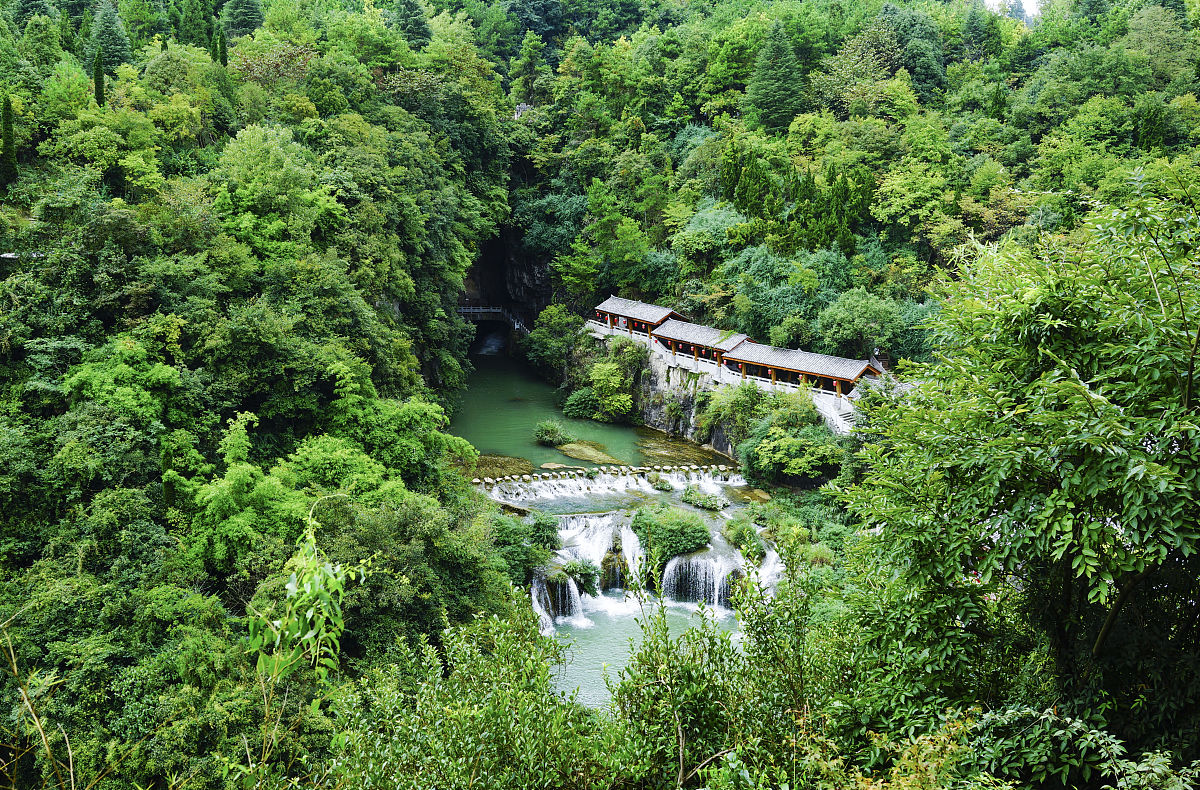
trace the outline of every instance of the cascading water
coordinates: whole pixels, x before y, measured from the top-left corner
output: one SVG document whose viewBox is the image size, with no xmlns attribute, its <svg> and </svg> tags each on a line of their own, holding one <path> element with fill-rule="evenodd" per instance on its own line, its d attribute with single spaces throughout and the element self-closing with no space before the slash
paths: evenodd
<svg viewBox="0 0 1200 790">
<path fill-rule="evenodd" d="M 543 508 L 567 501 L 569 506 L 595 504 L 614 494 L 635 493 L 640 496 L 638 503 L 609 505 L 623 509 L 595 513 L 569 513 L 558 516 L 560 548 L 546 570 L 534 580 L 530 595 L 544 633 L 554 632 L 556 626 L 568 626 L 573 633 L 594 626 L 593 618 L 632 617 L 639 609 L 638 599 L 624 590 L 635 586 L 644 558 L 640 540 L 631 527 L 632 509 L 646 500 L 666 500 L 686 508 L 679 495 L 690 486 L 705 494 L 725 495 L 732 488 L 746 487 L 746 481 L 734 469 L 719 467 L 605 467 L 589 474 L 574 471 L 537 474 L 481 482 L 482 488 L 493 498 L 512 505 Z M 776 550 L 769 548 L 760 569 L 748 567 L 740 552 L 722 537 L 720 526 L 731 512 L 703 514 L 710 525 L 710 544 L 705 550 L 671 559 L 664 569 L 660 586 L 661 598 L 670 606 L 681 606 L 702 601 L 720 613 L 728 610 L 733 582 L 749 573 L 756 576 L 764 588 L 773 587 L 781 574 L 782 562 Z M 598 595 L 584 593 L 575 579 L 562 572 L 572 562 L 588 563 L 600 571 Z"/>
<path fill-rule="evenodd" d="M 485 484 L 488 494 L 497 501 L 520 507 L 530 507 L 546 502 L 570 502 L 631 494 L 654 497 L 663 493 L 654 487 L 650 477 L 653 473 L 671 486 L 672 491 L 682 491 L 690 485 L 707 494 L 719 494 L 725 486 L 746 487 L 746 480 L 739 473 L 708 469 L 679 469 L 657 472 L 640 467 L 598 472 L 592 476 L 576 471 L 547 473 L 497 481 L 492 484 Z"/>
<path fill-rule="evenodd" d="M 599 568 L 612 547 L 614 531 L 619 533 L 618 520 L 622 515 L 618 513 L 595 515 L 573 515 L 560 518 L 559 534 L 562 547 L 559 553 L 561 557 L 589 562 Z"/>
<path fill-rule="evenodd" d="M 629 515 L 621 512 L 567 515 L 559 518 L 559 534 L 561 546 L 552 565 L 560 568 L 573 561 L 587 562 L 599 569 L 613 567 L 612 583 L 605 588 L 622 587 L 635 578 L 643 558 L 638 538 L 629 525 Z M 555 620 L 570 619 L 577 625 L 587 625 L 586 613 L 598 606 L 608 607 L 608 603 L 600 601 L 601 596 L 591 596 L 581 591 L 575 580 L 562 573 L 547 579 L 544 574 L 535 578 L 531 590 L 531 598 L 544 632 L 552 631 Z M 621 559 L 612 566 L 608 565 L 615 556 Z"/>
<path fill-rule="evenodd" d="M 624 566 L 630 578 L 619 580 L 623 582 L 634 582 L 639 579 L 644 555 L 642 551 L 639 537 L 627 523 L 622 527 L 619 533 Z M 618 586 L 629 586 L 623 583 Z"/>
<path fill-rule="evenodd" d="M 764 589 L 773 591 L 782 577 L 784 570 L 784 565 L 781 555 L 773 548 L 768 548 L 758 571 L 758 583 Z"/>
<path fill-rule="evenodd" d="M 663 573 L 663 593 L 666 597 L 679 601 L 698 602 L 702 601 L 711 606 L 729 607 L 731 583 L 742 571 L 742 564 L 739 556 L 719 555 L 710 551 L 684 556 L 678 556 L 669 561 Z"/>
<path fill-rule="evenodd" d="M 531 587 L 531 600 L 533 610 L 539 619 L 539 630 L 543 633 L 554 632 L 554 621 L 552 613 L 553 603 L 548 591 L 544 576 L 539 574 L 533 580 Z"/>
<path fill-rule="evenodd" d="M 582 596 L 574 579 L 567 577 L 553 585 L 552 592 L 554 611 L 562 618 L 580 617 L 583 613 Z"/>
</svg>

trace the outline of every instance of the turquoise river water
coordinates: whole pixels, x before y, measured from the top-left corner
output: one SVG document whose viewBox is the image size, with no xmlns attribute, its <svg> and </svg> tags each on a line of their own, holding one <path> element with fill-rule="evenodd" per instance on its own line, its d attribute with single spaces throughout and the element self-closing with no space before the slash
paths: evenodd
<svg viewBox="0 0 1200 790">
<path fill-rule="evenodd" d="M 574 438 L 599 444 L 608 455 L 625 465 L 649 465 L 671 463 L 722 463 L 722 458 L 690 443 L 672 439 L 659 431 L 564 417 L 556 404 L 556 390 L 525 364 L 505 352 L 502 339 L 485 338 L 478 346 L 488 353 L 475 353 L 471 359 L 475 369 L 466 392 L 453 414 L 449 431 L 468 440 L 482 454 L 526 458 L 535 468 L 547 463 L 586 467 L 596 464 L 568 457 L 554 448 L 538 445 L 533 438 L 534 427 L 543 420 L 557 420 Z"/>
<path fill-rule="evenodd" d="M 481 337 L 472 360 L 476 369 L 450 423 L 450 431 L 470 441 L 482 454 L 525 459 L 537 468 L 545 464 L 586 467 L 594 465 L 565 456 L 554 448 L 537 445 L 531 436 L 537 423 L 546 419 L 558 420 L 572 436 L 600 445 L 607 454 L 627 465 L 727 464 L 729 460 L 653 430 L 565 418 L 557 407 L 555 390 L 520 361 L 504 353 L 502 337 Z M 611 700 L 605 679 L 616 679 L 642 637 L 640 623 L 646 608 L 660 603 L 651 595 L 641 602 L 618 588 L 594 597 L 572 591 L 572 600 L 564 611 L 541 611 L 545 631 L 567 644 L 567 661 L 557 669 L 557 684 L 563 692 L 577 691 L 579 702 L 598 708 Z M 619 531 L 637 507 L 656 501 L 667 501 L 680 508 L 694 509 L 681 502 L 682 489 L 692 482 L 677 475 L 676 488 L 666 493 L 647 488 L 627 490 L 616 483 L 583 479 L 570 491 L 533 484 L 521 506 L 559 515 L 564 546 L 555 562 L 603 554 L 611 548 L 613 530 Z M 662 599 L 673 635 L 704 617 L 714 618 L 722 630 L 737 632 L 735 613 L 709 600 L 728 587 L 722 574 L 737 566 L 730 554 L 740 557 L 720 537 L 720 524 L 739 509 L 740 487 L 704 480 L 699 482 L 712 491 L 723 491 L 734 504 L 720 514 L 698 511 L 710 524 L 713 540 L 708 549 L 681 561 L 675 596 Z M 706 599 L 702 615 L 697 600 Z"/>
</svg>

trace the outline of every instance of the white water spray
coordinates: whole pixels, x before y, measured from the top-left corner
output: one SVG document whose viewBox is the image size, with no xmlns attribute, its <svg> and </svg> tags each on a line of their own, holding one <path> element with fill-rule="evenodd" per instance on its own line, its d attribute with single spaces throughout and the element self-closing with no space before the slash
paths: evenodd
<svg viewBox="0 0 1200 790">
<path fill-rule="evenodd" d="M 599 467 L 600 471 L 592 473 L 576 470 L 506 477 L 496 480 L 488 478 L 478 482 L 492 499 L 511 505 L 525 508 L 550 500 L 574 500 L 632 493 L 652 496 L 660 493 L 651 482 L 650 475 L 655 474 L 675 491 L 682 491 L 690 485 L 707 494 L 720 494 L 725 486 L 742 487 L 747 485 L 743 476 L 725 466 L 708 467 Z"/>
</svg>

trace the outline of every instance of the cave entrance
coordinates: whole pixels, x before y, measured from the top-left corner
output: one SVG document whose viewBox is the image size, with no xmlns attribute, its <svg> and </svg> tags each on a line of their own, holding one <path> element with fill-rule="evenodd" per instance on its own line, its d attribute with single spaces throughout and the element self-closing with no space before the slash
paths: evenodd
<svg viewBox="0 0 1200 790">
<path fill-rule="evenodd" d="M 464 304 L 507 308 L 518 315 L 530 326 L 537 315 L 550 301 L 552 294 L 548 266 L 523 254 L 519 230 L 506 226 L 495 236 L 482 245 L 476 263 L 469 269 L 464 286 Z"/>
</svg>

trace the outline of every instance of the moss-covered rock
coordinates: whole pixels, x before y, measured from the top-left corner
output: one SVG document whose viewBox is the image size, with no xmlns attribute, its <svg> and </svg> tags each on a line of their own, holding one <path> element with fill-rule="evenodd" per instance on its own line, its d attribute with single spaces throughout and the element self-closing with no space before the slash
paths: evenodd
<svg viewBox="0 0 1200 790">
<path fill-rule="evenodd" d="M 476 465 L 476 476 L 498 478 L 513 475 L 518 476 L 533 473 L 534 465 L 526 459 L 501 455 L 480 455 Z"/>
<path fill-rule="evenodd" d="M 603 445 L 594 442 L 582 441 L 575 441 L 557 447 L 558 451 L 569 457 L 598 464 L 623 465 L 622 461 L 606 453 Z"/>
</svg>

